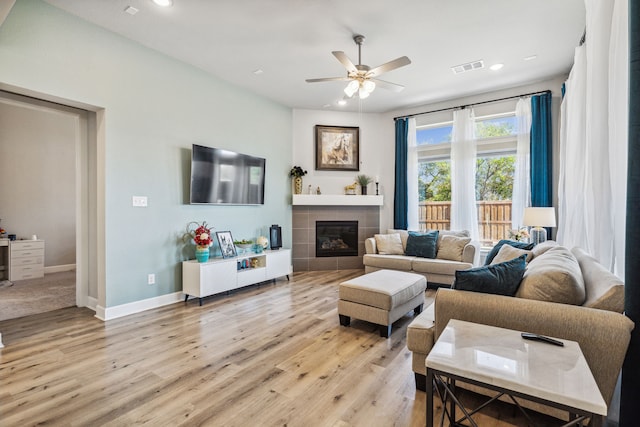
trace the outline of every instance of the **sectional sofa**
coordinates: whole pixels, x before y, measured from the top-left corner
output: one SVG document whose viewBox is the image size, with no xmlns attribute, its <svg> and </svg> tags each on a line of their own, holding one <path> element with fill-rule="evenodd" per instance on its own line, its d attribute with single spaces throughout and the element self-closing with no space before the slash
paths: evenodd
<svg viewBox="0 0 640 427">
<path fill-rule="evenodd" d="M 407 330 L 407 346 L 413 353 L 413 368 L 418 389 L 425 390 L 425 360 L 430 350 L 450 319 L 456 319 L 545 335 L 578 342 L 606 403 L 610 404 L 634 325 L 632 321 L 622 314 L 624 310 L 624 283 L 580 248 L 568 249 L 549 243 L 532 251 L 532 260 L 528 263 L 520 287 L 515 296 L 508 296 L 452 289 L 438 289 L 434 303 L 413 320 Z M 523 405 L 566 420 L 569 414 L 526 401 Z M 462 387 L 486 394 L 491 392 L 462 382 Z"/>
</svg>

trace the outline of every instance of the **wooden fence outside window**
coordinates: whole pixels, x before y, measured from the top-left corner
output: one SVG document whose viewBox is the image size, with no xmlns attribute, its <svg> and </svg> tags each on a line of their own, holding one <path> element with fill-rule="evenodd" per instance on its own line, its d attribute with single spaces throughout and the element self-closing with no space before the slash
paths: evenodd
<svg viewBox="0 0 640 427">
<path fill-rule="evenodd" d="M 512 203 L 510 199 L 503 201 L 477 201 L 479 238 L 482 246 L 492 246 L 499 240 L 509 238 L 509 232 L 512 228 L 511 223 L 511 209 Z M 419 225 L 421 230 L 450 230 L 451 202 L 419 202 Z"/>
</svg>

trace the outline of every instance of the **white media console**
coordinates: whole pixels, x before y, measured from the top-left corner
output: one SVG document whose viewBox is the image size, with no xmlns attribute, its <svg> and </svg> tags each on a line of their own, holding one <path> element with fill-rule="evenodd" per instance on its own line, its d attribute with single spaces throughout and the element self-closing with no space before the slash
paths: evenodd
<svg viewBox="0 0 640 427">
<path fill-rule="evenodd" d="M 290 249 L 281 249 L 277 250 L 267 250 L 261 253 L 252 253 L 240 254 L 236 257 L 230 258 L 214 258 L 202 263 L 195 260 L 186 261 L 182 262 L 182 291 L 185 295 L 185 303 L 190 296 L 199 298 L 199 304 L 202 305 L 202 298 L 212 295 L 285 276 L 289 279 L 289 275 L 292 271 Z"/>
</svg>

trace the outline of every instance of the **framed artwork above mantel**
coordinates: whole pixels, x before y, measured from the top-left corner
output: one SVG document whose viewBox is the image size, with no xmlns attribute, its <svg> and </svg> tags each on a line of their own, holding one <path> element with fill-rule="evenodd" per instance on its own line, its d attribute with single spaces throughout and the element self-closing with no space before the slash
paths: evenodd
<svg viewBox="0 0 640 427">
<path fill-rule="evenodd" d="M 315 130 L 316 154 L 316 170 L 343 171 L 359 171 L 359 127 L 347 127 L 316 125 Z"/>
</svg>

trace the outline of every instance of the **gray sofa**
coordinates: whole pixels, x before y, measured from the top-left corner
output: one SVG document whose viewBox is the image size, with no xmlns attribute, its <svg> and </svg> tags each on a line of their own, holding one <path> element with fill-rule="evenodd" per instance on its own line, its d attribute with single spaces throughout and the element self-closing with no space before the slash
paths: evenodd
<svg viewBox="0 0 640 427">
<path fill-rule="evenodd" d="M 435 259 L 411 256 L 404 254 L 380 254 L 377 247 L 376 238 L 372 237 L 365 240 L 365 254 L 363 258 L 366 273 L 383 269 L 390 270 L 397 270 L 421 274 L 427 278 L 428 285 L 440 284 L 450 286 L 455 277 L 455 271 L 468 269 L 478 264 L 480 253 L 480 246 L 479 242 L 471 240 L 464 248 L 460 259 L 456 260 L 435 258 Z M 440 251 L 444 236 L 469 237 L 469 231 L 458 231 L 440 230 L 438 239 L 437 252 Z M 386 234 L 399 234 L 404 252 L 407 246 L 408 230 L 401 230 L 389 229 Z"/>
<path fill-rule="evenodd" d="M 531 332 L 578 342 L 605 401 L 609 406 L 634 325 L 631 320 L 622 314 L 624 307 L 624 284 L 616 277 L 580 248 L 575 248 L 570 251 L 579 267 L 578 283 L 582 283 L 584 294 L 581 304 L 569 304 L 550 301 L 553 297 L 552 293 L 537 296 L 537 300 L 522 297 L 522 295 L 533 296 L 531 284 L 539 281 L 542 289 L 551 289 L 549 270 L 558 267 L 558 254 L 565 258 L 567 250 L 559 247 L 534 257 L 527 267 L 521 287 L 515 297 L 449 289 L 439 289 L 436 294 L 435 302 L 414 319 L 407 329 L 407 346 L 413 353 L 413 366 L 417 389 L 425 389 L 425 360 L 434 342 L 444 329 L 450 319 L 456 319 L 516 330 Z M 523 402 L 526 406 L 566 420 L 569 414 L 530 402 Z M 462 382 L 462 387 L 486 394 L 491 392 Z M 575 274 L 568 271 L 572 268 L 567 266 L 567 271 L 559 273 L 562 279 Z M 541 267 L 546 270 L 542 276 L 535 278 Z M 533 274 L 529 269 L 538 271 Z M 525 285 L 525 279 L 531 283 Z"/>
</svg>

